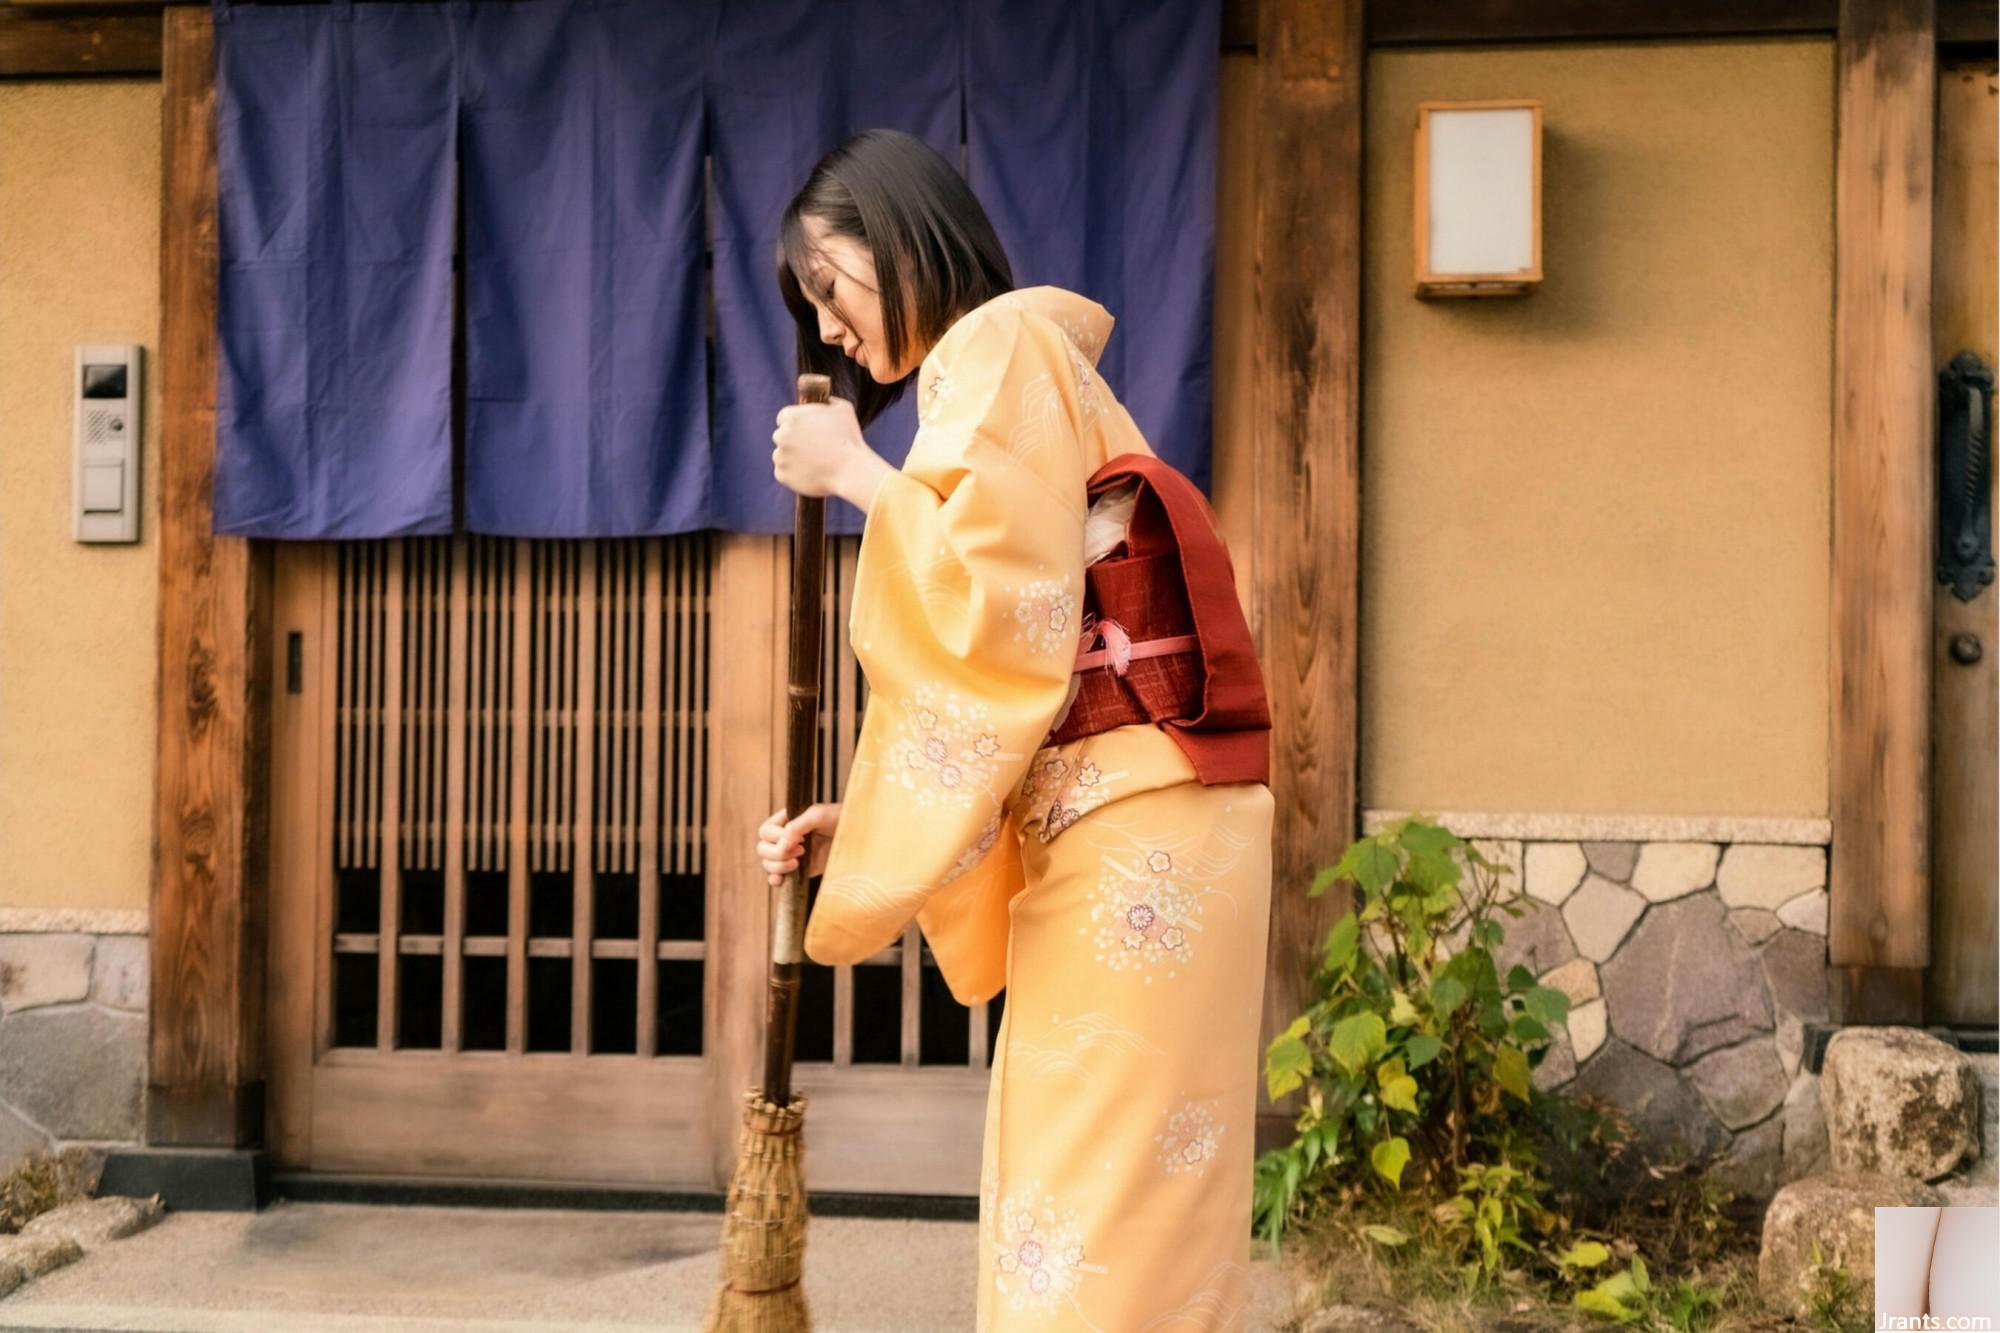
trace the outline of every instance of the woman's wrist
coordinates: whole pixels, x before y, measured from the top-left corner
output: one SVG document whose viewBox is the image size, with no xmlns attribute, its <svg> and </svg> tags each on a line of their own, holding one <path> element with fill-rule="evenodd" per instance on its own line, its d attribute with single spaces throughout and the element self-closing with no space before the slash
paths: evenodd
<svg viewBox="0 0 2000 1333">
<path fill-rule="evenodd" d="M 864 444 L 844 471 L 837 493 L 866 515 L 872 507 L 872 502 L 883 480 L 893 468 L 870 448 Z"/>
</svg>

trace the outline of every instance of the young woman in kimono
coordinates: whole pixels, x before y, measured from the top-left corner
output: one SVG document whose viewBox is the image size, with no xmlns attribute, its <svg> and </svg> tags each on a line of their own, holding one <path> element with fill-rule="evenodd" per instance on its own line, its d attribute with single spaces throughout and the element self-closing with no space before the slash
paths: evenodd
<svg viewBox="0 0 2000 1333">
<path fill-rule="evenodd" d="M 1120 505 L 1087 506 L 1086 479 L 1113 456 L 1154 454 L 1095 367 L 1114 320 L 1097 302 L 1053 286 L 1017 289 L 992 227 L 957 171 L 916 138 L 879 130 L 854 138 L 820 162 L 784 217 L 778 279 L 799 327 L 800 368 L 834 376 L 833 403 L 783 408 L 773 435 L 775 478 L 800 494 L 840 496 L 866 512 L 849 634 L 871 691 L 842 803 L 767 820 L 756 849 L 774 883 L 811 844 L 809 873 L 823 874 L 805 936 L 806 955 L 824 965 L 857 963 L 899 939 L 915 917 L 955 998 L 969 1006 L 1007 990 L 990 1079 L 981 1174 L 978 1329 L 1205 1330 L 1246 1327 L 1255 1100 L 1270 885 L 1271 790 L 1260 779 L 1207 783 L 1165 727 L 1142 721 L 1051 744 L 1073 701 L 1080 669 L 1087 563 L 1119 546 Z M 860 427 L 912 381 L 920 425 L 900 471 L 869 450 Z M 1226 555 L 1202 503 L 1204 576 L 1240 626 Z M 1232 669 L 1263 700 L 1245 632 Z M 1262 774 L 1268 733 L 1246 732 Z"/>
</svg>

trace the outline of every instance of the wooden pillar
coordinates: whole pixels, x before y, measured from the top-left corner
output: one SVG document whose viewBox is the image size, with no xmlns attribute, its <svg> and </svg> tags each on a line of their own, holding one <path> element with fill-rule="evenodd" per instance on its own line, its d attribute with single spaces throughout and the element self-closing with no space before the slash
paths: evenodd
<svg viewBox="0 0 2000 1333">
<path fill-rule="evenodd" d="M 1342 901 L 1338 892 L 1309 900 L 1305 891 L 1317 869 L 1334 863 L 1357 829 L 1357 675 L 1363 71 L 1365 52 L 1362 0 L 1263 0 L 1259 9 L 1255 110 L 1257 153 L 1251 391 L 1252 525 L 1259 648 L 1273 715 L 1272 784 L 1276 800 L 1271 931 L 1261 1046 L 1308 1005 L 1311 961 Z M 1259 1116 L 1259 1147 L 1291 1140 L 1293 1114 L 1267 1107 Z"/>
<path fill-rule="evenodd" d="M 1923 969 L 1929 960 L 1928 818 L 1934 383 L 1930 338 L 1935 69 L 1935 0 L 1840 0 L 1837 39 L 1836 272 L 1832 497 L 1830 962 L 1835 966 L 1834 1018 L 1842 1023 L 1921 1022 Z"/>
<path fill-rule="evenodd" d="M 209 9 L 204 7 L 168 8 L 163 17 L 162 320 L 158 346 L 162 388 L 158 734 L 151 909 L 151 1009 L 147 1138 L 152 1144 L 228 1148 L 253 1146 L 262 1138 L 266 807 L 262 761 L 266 752 L 268 647 L 264 642 L 271 584 L 268 547 L 212 534 L 211 494 L 216 426 L 217 178 L 213 36 Z"/>
</svg>

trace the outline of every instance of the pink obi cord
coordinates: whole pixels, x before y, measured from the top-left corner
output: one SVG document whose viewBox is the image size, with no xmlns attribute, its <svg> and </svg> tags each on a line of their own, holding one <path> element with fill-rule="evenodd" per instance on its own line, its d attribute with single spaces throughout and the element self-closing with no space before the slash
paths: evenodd
<svg viewBox="0 0 2000 1333">
<path fill-rule="evenodd" d="M 1086 625 L 1079 642 L 1079 650 L 1073 666 L 1073 674 L 1107 664 L 1111 665 L 1119 676 L 1125 676 L 1130 661 L 1194 650 L 1199 644 L 1195 635 L 1183 635 L 1133 642 L 1120 622 L 1106 618 Z M 1099 641 L 1105 646 L 1092 650 L 1092 644 Z"/>
</svg>

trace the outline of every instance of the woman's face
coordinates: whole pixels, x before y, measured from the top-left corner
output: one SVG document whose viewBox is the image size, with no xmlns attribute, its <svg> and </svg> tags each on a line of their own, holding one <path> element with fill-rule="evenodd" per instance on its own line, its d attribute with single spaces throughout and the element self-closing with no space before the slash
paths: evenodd
<svg viewBox="0 0 2000 1333">
<path fill-rule="evenodd" d="M 827 343 L 838 345 L 878 383 L 893 383 L 904 378 L 921 363 L 925 348 L 908 347 L 903 362 L 891 365 L 882 326 L 882 309 L 872 254 L 865 245 L 850 237 L 830 234 L 823 220 L 808 214 L 801 219 L 806 235 L 821 255 L 814 272 L 805 275 L 804 290 L 818 312 L 820 337 Z M 915 342 L 909 335 L 914 318 L 905 315 L 906 342 Z M 836 304 L 847 319 L 834 311 Z"/>
</svg>

